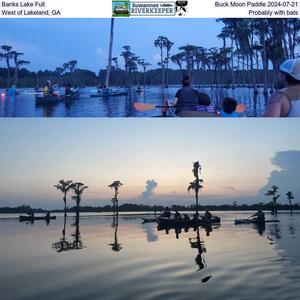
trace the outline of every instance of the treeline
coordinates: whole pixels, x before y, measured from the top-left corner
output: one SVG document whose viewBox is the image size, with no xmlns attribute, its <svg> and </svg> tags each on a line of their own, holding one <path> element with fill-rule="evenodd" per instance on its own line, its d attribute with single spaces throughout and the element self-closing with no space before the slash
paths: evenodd
<svg viewBox="0 0 300 300">
<path fill-rule="evenodd" d="M 165 36 L 159 36 L 154 40 L 152 45 L 159 50 L 159 60 L 157 64 L 160 68 L 160 84 L 166 88 L 172 81 L 172 72 L 169 67 L 171 63 L 177 65 L 180 71 L 186 73 L 192 77 L 195 84 L 202 85 L 209 84 L 219 87 L 225 84 L 234 87 L 238 84 L 252 86 L 257 93 L 259 84 L 263 84 L 265 95 L 269 88 L 274 89 L 275 80 L 279 75 L 279 66 L 284 60 L 299 57 L 299 42 L 300 20 L 295 18 L 287 19 L 248 19 L 228 18 L 216 20 L 224 25 L 216 38 L 222 40 L 222 46 L 206 48 L 199 44 L 176 45 Z M 114 63 L 115 73 L 120 83 L 130 87 L 135 82 L 136 72 L 140 70 L 145 75 L 137 80 L 146 83 L 146 69 L 151 65 L 134 52 L 130 45 L 125 45 L 120 55 L 123 59 L 126 78 L 120 77 L 116 73 L 119 69 L 118 57 L 111 57 L 110 51 L 107 73 L 111 75 L 112 63 Z M 111 30 L 110 45 L 113 40 L 112 29 Z M 111 28 L 115 25 L 112 20 Z M 107 85 L 109 76 L 105 80 Z"/>
<path fill-rule="evenodd" d="M 213 211 L 250 211 L 257 210 L 260 208 L 265 211 L 271 211 L 273 206 L 272 203 L 263 204 L 259 203 L 257 204 L 250 204 L 232 205 L 228 204 L 218 205 L 199 205 L 199 210 L 202 211 L 206 209 Z M 160 205 L 156 205 L 152 206 L 140 204 L 132 204 L 126 203 L 119 206 L 119 212 L 139 212 L 143 211 L 148 212 L 159 212 L 164 210 L 165 206 Z M 23 205 L 16 207 L 4 207 L 0 208 L 0 213 L 27 213 L 31 212 L 38 213 L 47 213 L 49 210 L 42 209 L 38 208 L 32 208 L 28 205 Z M 114 212 L 115 210 L 113 205 L 106 205 L 101 207 L 84 206 L 80 207 L 80 212 Z M 176 205 L 172 205 L 171 208 L 172 210 L 187 211 L 195 211 L 195 205 L 187 206 Z M 277 210 L 290 211 L 290 205 L 286 204 L 277 204 Z M 300 210 L 300 204 L 293 204 L 293 210 Z M 69 208 L 68 207 L 67 212 L 76 212 L 76 206 L 73 207 Z M 50 210 L 52 212 L 65 212 L 62 208 L 61 210 Z"/>
<path fill-rule="evenodd" d="M 232 72 L 227 70 L 222 72 L 222 80 L 218 85 L 213 79 L 216 73 L 212 70 L 200 70 L 194 74 L 193 83 L 194 87 L 223 87 L 225 88 L 232 87 Z M 140 71 L 135 71 L 131 73 L 131 85 L 135 85 L 156 86 L 161 85 L 161 69 L 155 69 L 153 70 L 149 70 L 144 73 Z M 121 69 L 117 69 L 113 66 L 110 77 L 110 86 L 126 86 L 126 81 L 127 75 L 125 71 Z M 234 70 L 235 83 L 234 87 L 238 87 L 240 86 L 252 88 L 255 86 L 244 79 L 248 76 L 248 72 L 244 70 Z M 187 73 L 185 70 L 180 70 L 168 69 L 168 85 L 181 85 L 182 75 Z M 256 87 L 262 86 L 264 82 L 264 74 L 263 70 L 259 69 L 255 70 L 257 82 L 256 83 Z M 102 69 L 99 73 L 99 82 L 104 82 L 105 80 L 106 70 Z M 275 82 L 276 80 L 274 73 L 275 72 L 269 71 L 267 76 Z"/>
<path fill-rule="evenodd" d="M 72 83 L 72 84 L 80 87 L 91 86 L 96 86 L 98 83 L 98 78 L 96 73 L 88 70 L 80 69 L 76 69 L 73 73 L 69 72 L 62 73 L 58 72 L 61 70 L 52 71 L 48 70 L 35 72 L 30 71 L 25 68 L 23 68 L 18 71 L 18 87 L 24 88 L 27 87 L 34 87 L 37 85 L 43 86 L 47 80 L 51 80 L 51 81 L 60 85 L 67 83 Z M 0 87 L 7 87 L 8 85 L 7 72 L 7 68 L 0 68 Z M 11 75 L 14 76 L 14 69 L 11 69 Z"/>
</svg>

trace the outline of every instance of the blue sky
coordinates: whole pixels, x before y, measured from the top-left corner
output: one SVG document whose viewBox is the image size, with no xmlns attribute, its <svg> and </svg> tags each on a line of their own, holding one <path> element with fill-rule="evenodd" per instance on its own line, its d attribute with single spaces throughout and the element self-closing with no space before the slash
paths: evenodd
<svg viewBox="0 0 300 300">
<path fill-rule="evenodd" d="M 107 63 L 107 56 L 109 40 L 110 19 L 0 19 L 0 45 L 7 44 L 13 46 L 16 51 L 25 53 L 24 59 L 32 62 L 28 68 L 34 71 L 48 69 L 53 70 L 57 67 L 70 60 L 74 59 L 78 60 L 78 67 L 92 70 L 98 72 L 100 68 L 104 68 Z M 113 55 L 117 56 L 121 53 L 123 45 L 130 45 L 134 53 L 150 63 L 156 68 L 159 54 L 159 50 L 153 47 L 153 41 L 160 35 L 166 36 L 175 44 L 172 49 L 172 55 L 178 51 L 178 47 L 189 43 L 209 48 L 212 47 L 221 46 L 221 41 L 216 37 L 220 32 L 223 24 L 217 23 L 215 19 L 181 19 L 177 18 L 169 19 L 164 18 L 156 19 L 145 19 L 123 18 L 115 20 L 115 34 Z M 5 67 L 4 61 L 0 62 L 0 66 Z"/>
<path fill-rule="evenodd" d="M 37 119 L 1 119 L 0 124 L 1 147 L 0 152 L 0 206 L 9 205 L 29 204 L 35 207 L 58 208 L 62 206 L 61 195 L 52 187 L 61 178 L 81 181 L 90 187 L 85 193 L 83 204 L 96 206 L 108 204 L 113 192 L 106 186 L 115 180 L 120 180 L 124 185 L 121 190 L 120 202 L 180 204 L 189 204 L 194 202 L 193 195 L 188 195 L 186 188 L 192 178 L 192 163 L 198 159 L 203 168 L 202 175 L 204 182 L 204 188 L 201 194 L 201 203 L 231 203 L 236 199 L 239 203 L 267 201 L 261 192 L 267 185 L 280 184 L 282 194 L 291 189 L 297 197 L 300 193 L 298 170 L 300 166 L 299 120 L 260 119 L 218 120 L 205 119 L 201 120 L 165 120 L 147 119 L 113 119 L 53 119 L 41 121 Z M 142 202 L 141 196 L 146 188 L 146 182 L 153 180 L 157 183 L 152 196 Z M 281 201 L 286 201 L 283 194 Z"/>
</svg>

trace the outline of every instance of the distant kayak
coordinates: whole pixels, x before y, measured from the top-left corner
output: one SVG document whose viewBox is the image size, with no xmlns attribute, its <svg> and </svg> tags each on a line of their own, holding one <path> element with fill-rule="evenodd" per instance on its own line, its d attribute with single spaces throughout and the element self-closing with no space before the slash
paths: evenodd
<svg viewBox="0 0 300 300">
<path fill-rule="evenodd" d="M 24 215 L 22 216 L 23 215 L 19 216 L 19 221 L 22 222 L 28 221 L 41 220 L 52 220 L 56 219 L 56 216 L 49 216 L 51 217 L 43 216 L 39 217 L 25 216 Z"/>
<path fill-rule="evenodd" d="M 266 220 L 263 222 L 259 222 L 255 220 L 243 219 L 236 219 L 234 220 L 235 224 L 235 225 L 246 224 L 258 224 L 273 223 L 277 223 L 281 221 L 277 220 Z"/>
<path fill-rule="evenodd" d="M 142 216 L 143 223 L 153 223 L 158 221 L 158 219 L 156 218 L 143 218 Z"/>
<path fill-rule="evenodd" d="M 116 90 L 112 90 L 108 92 L 97 91 L 99 92 L 90 94 L 90 96 L 91 98 L 106 97 L 120 96 L 124 95 L 128 95 L 128 91 L 120 90 L 121 91 Z"/>
<path fill-rule="evenodd" d="M 45 104 L 49 104 L 67 101 L 71 101 L 76 100 L 80 98 L 80 94 L 79 92 L 75 92 L 71 95 L 60 95 L 56 96 L 52 95 L 42 95 L 40 94 L 36 95 L 36 104 L 40 105 Z"/>
</svg>

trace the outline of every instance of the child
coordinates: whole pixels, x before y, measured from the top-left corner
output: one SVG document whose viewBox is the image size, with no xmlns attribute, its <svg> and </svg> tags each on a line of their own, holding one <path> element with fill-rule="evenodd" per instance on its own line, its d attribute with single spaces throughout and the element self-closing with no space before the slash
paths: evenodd
<svg viewBox="0 0 300 300">
<path fill-rule="evenodd" d="M 221 117 L 235 117 L 233 118 L 239 117 L 238 113 L 236 111 L 237 105 L 237 101 L 232 98 L 226 97 L 228 98 L 224 98 L 222 111 L 221 112 Z"/>
<path fill-rule="evenodd" d="M 211 100 L 209 96 L 205 93 L 199 93 L 198 96 L 198 104 L 200 104 L 196 106 L 196 111 L 204 111 L 208 112 L 213 113 L 215 112 L 214 108 L 211 104 Z"/>
</svg>

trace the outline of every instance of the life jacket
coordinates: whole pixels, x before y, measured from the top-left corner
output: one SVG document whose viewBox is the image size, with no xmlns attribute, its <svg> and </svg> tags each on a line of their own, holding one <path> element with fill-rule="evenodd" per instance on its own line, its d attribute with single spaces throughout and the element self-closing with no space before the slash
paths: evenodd
<svg viewBox="0 0 300 300">
<path fill-rule="evenodd" d="M 49 91 L 48 85 L 47 87 L 46 85 L 43 89 L 43 93 L 46 95 L 48 95 Z"/>
<path fill-rule="evenodd" d="M 290 109 L 288 114 L 287 117 L 300 117 L 300 88 L 298 85 L 297 87 L 291 86 L 293 87 L 289 87 L 279 90 L 280 93 L 285 95 L 288 99 L 290 103 Z"/>
</svg>

